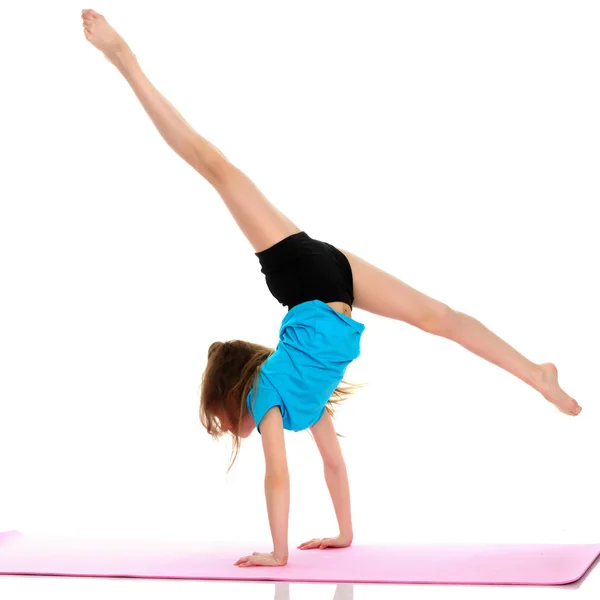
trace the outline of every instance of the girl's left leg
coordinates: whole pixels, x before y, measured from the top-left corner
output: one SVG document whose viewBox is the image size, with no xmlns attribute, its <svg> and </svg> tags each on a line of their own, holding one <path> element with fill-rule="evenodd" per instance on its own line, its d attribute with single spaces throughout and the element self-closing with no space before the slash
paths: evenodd
<svg viewBox="0 0 600 600">
<path fill-rule="evenodd" d="M 569 415 L 576 415 L 581 412 L 581 408 L 576 401 L 565 393 L 559 386 L 556 367 L 551 363 L 537 364 L 532 362 L 474 318 L 466 314 L 459 312 L 411 287 L 399 279 L 369 263 L 363 259 L 345 250 L 340 249 L 348 259 L 353 271 L 355 307 L 389 318 L 406 322 L 425 331 L 457 342 L 468 350 L 514 375 L 538 391 L 562 412 Z"/>
<path fill-rule="evenodd" d="M 256 252 L 263 251 L 289 236 L 301 232 L 300 228 L 267 199 L 249 177 L 227 159 L 219 149 L 195 131 L 175 108 L 156 88 L 150 81 L 141 68 L 134 53 L 125 41 L 106 20 L 104 16 L 92 10 L 83 10 L 82 15 L 86 38 L 97 48 L 102 51 L 107 59 L 115 65 L 130 85 L 160 134 L 173 150 L 204 177 L 218 192 L 237 224 Z"/>
</svg>

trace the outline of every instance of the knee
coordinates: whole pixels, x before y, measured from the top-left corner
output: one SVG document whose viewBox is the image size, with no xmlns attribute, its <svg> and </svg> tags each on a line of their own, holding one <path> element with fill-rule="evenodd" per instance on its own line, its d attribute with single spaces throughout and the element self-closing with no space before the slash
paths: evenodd
<svg viewBox="0 0 600 600">
<path fill-rule="evenodd" d="M 205 171 L 210 175 L 206 178 L 214 185 L 223 185 L 230 181 L 237 169 L 232 163 L 219 152 L 213 152 L 205 161 Z"/>
<path fill-rule="evenodd" d="M 213 185 L 222 184 L 229 178 L 233 168 L 232 163 L 215 147 L 206 148 L 205 144 L 195 148 L 194 156 L 192 162 L 194 167 L 207 181 Z"/>
<path fill-rule="evenodd" d="M 444 304 L 440 304 L 422 319 L 421 329 L 431 334 L 443 336 L 451 330 L 457 314 L 452 308 Z"/>
</svg>

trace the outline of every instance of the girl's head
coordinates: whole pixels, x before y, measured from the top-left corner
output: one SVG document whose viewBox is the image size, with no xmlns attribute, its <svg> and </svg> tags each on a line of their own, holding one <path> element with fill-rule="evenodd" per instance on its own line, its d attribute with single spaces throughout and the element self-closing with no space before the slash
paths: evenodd
<svg viewBox="0 0 600 600">
<path fill-rule="evenodd" d="M 235 455 L 230 468 L 238 454 L 242 439 L 248 437 L 255 427 L 254 420 L 247 407 L 246 398 L 257 377 L 260 367 L 274 351 L 274 349 L 240 340 L 225 342 L 215 342 L 208 348 L 208 363 L 202 377 L 200 400 L 200 419 L 203 426 L 215 440 L 228 433 L 233 436 L 233 450 Z"/>
<path fill-rule="evenodd" d="M 255 428 L 254 420 L 247 407 L 246 398 L 251 388 L 257 381 L 260 368 L 275 350 L 262 345 L 239 340 L 224 342 L 215 342 L 208 348 L 208 362 L 202 377 L 200 399 L 200 419 L 203 426 L 215 440 L 228 433 L 233 437 L 232 460 L 228 470 L 233 466 L 241 446 L 241 440 L 248 437 Z M 332 405 L 342 402 L 358 388 L 365 384 L 350 384 L 343 380 L 346 388 L 338 387 L 326 404 L 326 409 L 333 418 L 334 415 Z"/>
</svg>

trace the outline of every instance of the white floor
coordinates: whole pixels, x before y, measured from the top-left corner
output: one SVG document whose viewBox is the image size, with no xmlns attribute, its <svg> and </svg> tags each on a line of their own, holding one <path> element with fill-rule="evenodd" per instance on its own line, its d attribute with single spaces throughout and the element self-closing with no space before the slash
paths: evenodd
<svg viewBox="0 0 600 600">
<path fill-rule="evenodd" d="M 400 598 L 404 600 L 459 597 L 463 600 L 475 599 L 508 598 L 543 599 L 560 598 L 562 594 L 578 592 L 578 600 L 600 599 L 600 559 L 582 580 L 574 584 L 552 587 L 514 586 L 446 586 L 418 585 L 375 585 L 275 583 L 211 582 L 201 581 L 46 577 L 0 576 L 0 598 L 14 600 L 54 597 L 59 597 L 63 600 L 77 599 L 128 600 L 139 598 L 145 600 L 199 600 L 205 598 L 212 600 L 306 600 L 384 600 Z"/>
</svg>

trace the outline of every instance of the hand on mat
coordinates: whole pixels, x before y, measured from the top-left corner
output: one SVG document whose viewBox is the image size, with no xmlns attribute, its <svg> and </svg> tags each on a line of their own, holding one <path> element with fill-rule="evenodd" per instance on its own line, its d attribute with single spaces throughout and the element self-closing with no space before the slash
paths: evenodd
<svg viewBox="0 0 600 600">
<path fill-rule="evenodd" d="M 246 567 L 253 566 L 284 566 L 287 564 L 287 560 L 275 557 L 274 552 L 268 553 L 263 553 L 255 552 L 250 556 L 242 557 L 236 562 L 234 566 Z"/>
<path fill-rule="evenodd" d="M 353 541 L 340 535 L 333 538 L 324 538 L 322 539 L 316 538 L 304 543 L 299 545 L 298 548 L 303 550 L 308 549 L 324 549 L 328 547 L 337 548 L 341 548 L 350 546 Z"/>
</svg>

